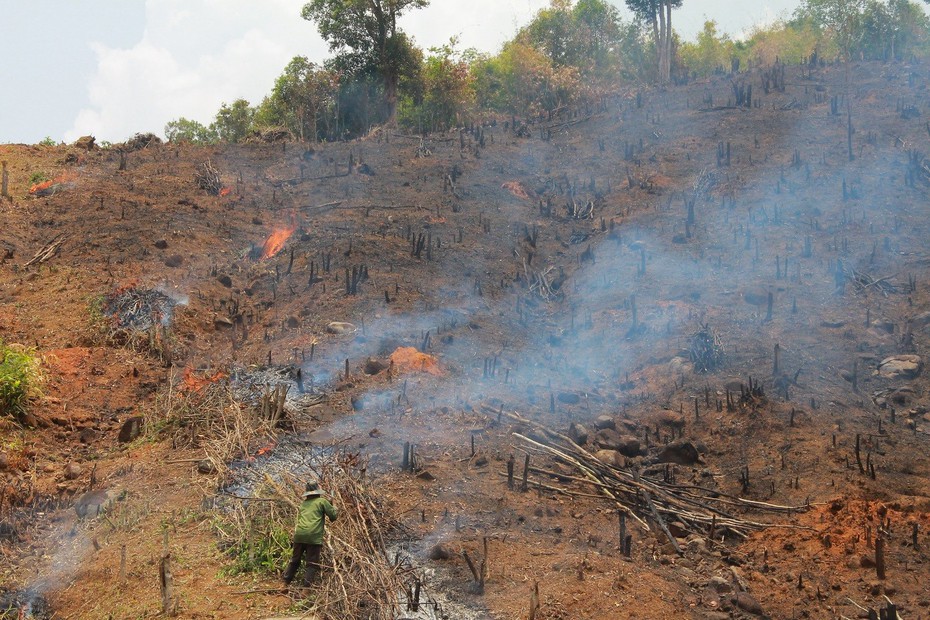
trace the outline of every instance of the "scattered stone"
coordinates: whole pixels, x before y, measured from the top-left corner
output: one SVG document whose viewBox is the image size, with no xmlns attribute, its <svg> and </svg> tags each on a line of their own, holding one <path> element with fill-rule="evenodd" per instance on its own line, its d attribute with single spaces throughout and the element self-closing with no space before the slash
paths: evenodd
<svg viewBox="0 0 930 620">
<path fill-rule="evenodd" d="M 286 320 L 286 324 L 289 329 L 297 329 L 300 325 L 300 321 L 298 317 L 291 315 Z"/>
<path fill-rule="evenodd" d="M 475 467 L 483 467 L 487 465 L 488 461 L 487 457 L 482 455 L 483 456 L 479 456 L 474 462 Z"/>
<path fill-rule="evenodd" d="M 573 422 L 569 429 L 569 434 L 574 442 L 580 445 L 587 443 L 589 436 L 589 431 L 585 426 L 579 423 Z"/>
<path fill-rule="evenodd" d="M 580 401 L 580 395 L 573 393 L 561 392 L 557 395 L 557 399 L 562 403 L 572 405 L 578 404 Z"/>
<path fill-rule="evenodd" d="M 859 560 L 859 567 L 869 569 L 875 567 L 875 563 L 874 558 L 870 555 L 862 555 Z"/>
<path fill-rule="evenodd" d="M 454 555 L 444 547 L 441 543 L 437 543 L 428 551 L 428 559 L 436 561 L 442 561 L 451 559 Z"/>
<path fill-rule="evenodd" d="M 127 419 L 123 424 L 119 432 L 118 439 L 119 443 L 128 443 L 135 440 L 141 434 L 142 420 L 141 416 L 134 416 Z"/>
<path fill-rule="evenodd" d="M 661 448 L 655 460 L 658 463 L 674 463 L 684 465 L 692 465 L 700 462 L 700 454 L 694 445 L 689 441 L 681 440 L 677 440 L 666 445 Z"/>
<path fill-rule="evenodd" d="M 661 425 L 668 426 L 677 429 L 683 428 L 685 424 L 685 419 L 683 415 L 671 410 L 662 410 L 656 418 L 656 422 Z"/>
<path fill-rule="evenodd" d="M 738 592 L 731 600 L 737 607 L 749 613 L 756 615 L 762 615 L 763 613 L 761 606 L 753 596 L 745 592 Z"/>
<path fill-rule="evenodd" d="M 207 475 L 211 475 L 217 473 L 217 469 L 214 464 L 210 459 L 202 459 L 197 464 L 197 471 L 201 474 Z"/>
<path fill-rule="evenodd" d="M 920 327 L 924 327 L 930 324 L 930 311 L 925 311 L 911 318 L 911 322 L 913 326 Z"/>
<path fill-rule="evenodd" d="M 714 576 L 709 581 L 708 585 L 718 593 L 727 593 L 732 592 L 733 588 L 729 581 L 722 577 L 718 576 Z"/>
<path fill-rule="evenodd" d="M 327 333 L 339 335 L 354 333 L 357 329 L 355 325 L 347 322 L 332 322 L 327 325 L 326 329 Z"/>
<path fill-rule="evenodd" d="M 417 478 L 427 481 L 431 481 L 435 480 L 435 476 L 434 476 L 428 471 L 424 470 L 417 474 Z"/>
<path fill-rule="evenodd" d="M 167 258 L 164 262 L 167 267 L 175 268 L 183 266 L 184 261 L 183 256 L 176 254 Z"/>
<path fill-rule="evenodd" d="M 377 438 L 381 436 L 381 431 L 377 428 L 373 428 L 373 429 L 369 431 L 369 436 L 373 438 Z"/>
<path fill-rule="evenodd" d="M 599 416 L 595 419 L 594 426 L 597 430 L 610 429 L 616 429 L 616 425 L 615 421 L 612 416 L 605 414 Z"/>
<path fill-rule="evenodd" d="M 168 246 L 168 242 L 164 239 L 160 239 L 155 242 L 154 245 L 157 249 L 166 249 Z"/>
<path fill-rule="evenodd" d="M 65 480 L 74 480 L 80 477 L 82 473 L 82 469 L 80 465 L 76 463 L 69 463 L 65 468 L 63 473 Z"/>
<path fill-rule="evenodd" d="M 388 368 L 389 365 L 383 361 L 373 358 L 367 358 L 364 368 L 365 375 L 376 375 Z"/>
<path fill-rule="evenodd" d="M 0 470 L 6 470 L 9 466 L 9 456 L 4 452 L 0 452 Z"/>
<path fill-rule="evenodd" d="M 878 371 L 882 377 L 893 379 L 909 379 L 916 378 L 920 373 L 922 369 L 922 357 L 915 355 L 898 355 L 886 358 L 879 364 Z"/>
<path fill-rule="evenodd" d="M 103 513 L 111 506 L 115 499 L 116 495 L 112 490 L 104 489 L 94 489 L 86 492 L 77 499 L 74 506 L 75 511 L 79 518 L 93 518 Z"/>
<path fill-rule="evenodd" d="M 227 288 L 232 288 L 232 280 L 230 276 L 224 274 L 217 277 L 218 282 L 222 285 Z"/>
<path fill-rule="evenodd" d="M 234 326 L 234 322 L 227 317 L 216 315 L 213 320 L 215 329 L 221 329 L 230 328 Z"/>
<path fill-rule="evenodd" d="M 602 449 L 595 451 L 594 456 L 600 461 L 609 465 L 620 466 L 620 454 L 614 450 Z"/>
<path fill-rule="evenodd" d="M 89 444 L 97 439 L 97 432 L 95 429 L 87 427 L 82 429 L 79 434 L 79 441 L 84 444 Z"/>
</svg>

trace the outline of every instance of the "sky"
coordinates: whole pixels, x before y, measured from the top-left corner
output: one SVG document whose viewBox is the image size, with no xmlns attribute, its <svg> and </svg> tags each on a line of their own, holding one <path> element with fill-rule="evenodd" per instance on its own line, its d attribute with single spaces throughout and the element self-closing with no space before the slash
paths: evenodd
<svg viewBox="0 0 930 620">
<path fill-rule="evenodd" d="M 115 143 L 143 131 L 162 135 L 166 123 L 181 116 L 209 124 L 222 103 L 243 98 L 257 105 L 291 58 L 302 54 L 319 63 L 330 55 L 314 24 L 300 19 L 301 0 L 0 0 L 0 57 L 5 59 L 0 93 L 0 143 L 35 143 L 47 137 L 68 143 L 85 134 Z M 461 45 L 493 53 L 539 10 L 550 4 L 547 0 L 432 0 L 429 7 L 405 15 L 399 24 L 424 48 L 440 45 L 457 35 Z M 737 37 L 752 25 L 790 14 L 801 0 L 687 0 L 672 18 L 676 29 L 685 39 L 692 39 L 708 18 L 717 20 L 721 30 Z M 622 0 L 612 0 L 626 18 L 630 16 Z"/>
</svg>

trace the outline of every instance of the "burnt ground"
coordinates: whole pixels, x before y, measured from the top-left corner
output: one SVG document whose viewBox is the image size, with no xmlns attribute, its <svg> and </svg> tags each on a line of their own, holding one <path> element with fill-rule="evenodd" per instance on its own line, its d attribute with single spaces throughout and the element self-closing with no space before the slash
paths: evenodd
<svg viewBox="0 0 930 620">
<path fill-rule="evenodd" d="M 925 65 L 854 64 L 850 71 L 854 161 L 848 158 L 845 71 L 788 67 L 786 91 L 763 94 L 758 74 L 751 75 L 756 106 L 736 109 L 729 77 L 666 90 L 620 93 L 600 108 L 533 122 L 517 137 L 505 119 L 484 128 L 484 146 L 469 132 L 418 139 L 388 131 L 357 142 L 324 145 L 266 144 L 207 148 L 157 144 L 129 153 L 122 171 L 116 151 L 4 145 L 14 199 L 0 205 L 0 338 L 38 348 L 50 378 L 31 429 L 3 420 L 3 581 L 9 589 L 40 589 L 57 618 L 148 617 L 160 612 L 157 581 L 162 529 L 170 528 L 183 618 L 263 618 L 290 608 L 290 598 L 251 590 L 274 587 L 275 580 L 229 575 L 202 501 L 223 482 L 195 468 L 204 451 L 175 445 L 152 429 L 126 444 L 116 437 L 127 418 L 147 413 L 183 369 L 243 373 L 260 366 L 299 367 L 322 397 L 291 414 L 294 432 L 319 431 L 362 452 L 387 503 L 414 536 L 413 548 L 438 589 L 489 618 L 526 617 L 533 583 L 539 583 L 541 618 L 857 617 L 891 599 L 906 618 L 926 617 L 930 510 L 926 380 L 921 367 L 896 375 L 880 362 L 895 355 L 922 355 L 928 342 L 928 179 L 912 152 L 927 148 L 927 120 L 901 110 L 922 103 L 929 71 Z M 563 475 L 530 474 L 530 492 L 507 489 L 506 460 L 516 454 L 519 477 L 527 444 L 512 434 L 529 432 L 503 409 L 567 434 L 573 423 L 588 427 L 591 452 L 610 444 L 609 433 L 594 444 L 594 424 L 638 439 L 640 456 L 619 457 L 618 465 L 759 501 L 801 507 L 790 514 L 745 514 L 775 527 L 719 541 L 680 531 L 681 556 L 660 531 L 633 527 L 631 558 L 619 553 L 616 507 L 562 464 L 532 449 L 533 466 Z M 118 290 L 158 290 L 176 303 L 152 334 L 157 346 L 108 338 L 94 300 Z M 70 504 L 92 485 L 120 491 L 120 508 L 107 519 L 75 522 Z M 368 358 L 384 360 L 399 346 L 415 346 L 438 360 L 438 375 L 403 369 L 366 374 Z M 703 451 L 701 462 L 649 469 L 658 451 L 678 433 Z M 720 366 L 701 373 L 688 354 L 694 337 L 704 326 L 718 337 L 724 355 Z M 456 552 L 479 554 L 483 537 L 489 539 L 489 573 L 484 595 L 469 592 L 470 573 Z M 67 175 L 69 184 L 50 197 L 30 197 L 26 181 L 35 171 Z M 213 197 L 194 185 L 196 167 L 208 159 L 218 169 L 230 195 Z M 399 469 L 404 442 L 413 442 L 427 480 Z M 293 233 L 271 259 L 260 258 L 266 238 L 281 230 Z M 879 580 L 872 562 L 879 529 L 885 541 L 886 577 Z M 33 255 L 61 234 L 64 240 L 52 258 L 26 267 Z M 753 378 L 765 393 L 728 408 Z M 346 271 L 365 271 L 354 295 L 346 295 Z M 439 542 L 454 556 L 431 561 L 425 552 Z M 354 333 L 330 334 L 332 321 L 352 322 Z M 127 549 L 126 577 L 118 578 L 122 545 Z"/>
</svg>

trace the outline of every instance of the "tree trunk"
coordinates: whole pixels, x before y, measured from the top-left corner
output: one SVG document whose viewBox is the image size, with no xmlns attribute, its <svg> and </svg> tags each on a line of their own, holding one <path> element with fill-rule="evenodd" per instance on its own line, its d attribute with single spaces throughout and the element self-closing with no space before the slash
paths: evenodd
<svg viewBox="0 0 930 620">
<path fill-rule="evenodd" d="M 667 60 L 667 29 L 664 2 L 660 0 L 658 5 L 659 36 L 656 43 L 658 54 L 658 80 L 660 85 L 667 82 L 666 66 Z"/>
<path fill-rule="evenodd" d="M 670 82 L 670 74 L 672 58 L 672 36 L 673 32 L 672 27 L 672 8 L 670 0 L 665 0 L 666 18 L 666 44 L 665 59 L 666 63 L 664 71 L 664 79 L 665 83 Z"/>
</svg>

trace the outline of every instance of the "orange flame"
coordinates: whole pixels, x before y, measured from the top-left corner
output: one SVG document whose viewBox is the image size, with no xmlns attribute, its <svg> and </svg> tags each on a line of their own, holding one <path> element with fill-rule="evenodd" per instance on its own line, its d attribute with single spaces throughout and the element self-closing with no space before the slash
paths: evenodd
<svg viewBox="0 0 930 620">
<path fill-rule="evenodd" d="M 183 376 L 178 387 L 179 391 L 183 393 L 192 394 L 200 391 L 209 385 L 229 376 L 223 371 L 217 371 L 212 374 L 206 373 L 197 377 L 191 367 L 185 368 Z"/>
<path fill-rule="evenodd" d="M 223 187 L 219 192 L 219 196 L 222 197 L 228 196 L 231 192 L 231 188 L 227 187 Z"/>
<path fill-rule="evenodd" d="M 285 228 L 275 229 L 265 242 L 262 249 L 261 259 L 264 260 L 272 258 L 280 252 L 284 247 L 286 243 L 296 230 L 297 226 L 293 223 Z"/>
<path fill-rule="evenodd" d="M 46 181 L 32 185 L 29 189 L 29 194 L 35 194 L 48 189 L 55 185 L 72 183 L 74 175 L 66 173 L 62 174 L 62 175 Z"/>
</svg>

